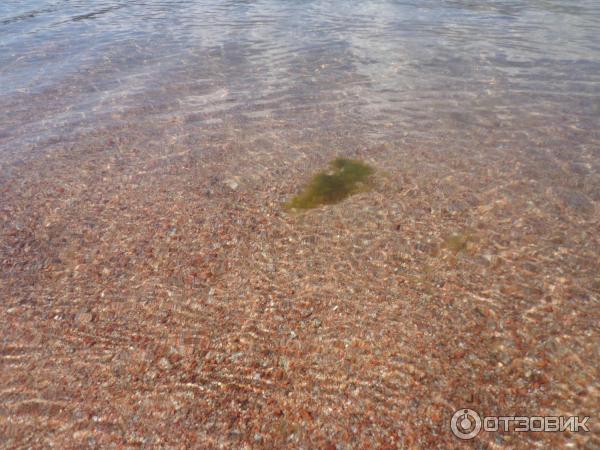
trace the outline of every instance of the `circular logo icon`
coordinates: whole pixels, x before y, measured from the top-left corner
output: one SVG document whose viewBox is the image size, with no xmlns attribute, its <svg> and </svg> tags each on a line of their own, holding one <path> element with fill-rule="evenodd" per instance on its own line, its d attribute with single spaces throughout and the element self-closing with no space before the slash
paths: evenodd
<svg viewBox="0 0 600 450">
<path fill-rule="evenodd" d="M 459 438 L 465 440 L 472 439 L 478 435 L 482 426 L 482 422 L 478 413 L 470 409 L 460 409 L 455 412 L 451 420 L 451 428 L 454 435 Z"/>
</svg>

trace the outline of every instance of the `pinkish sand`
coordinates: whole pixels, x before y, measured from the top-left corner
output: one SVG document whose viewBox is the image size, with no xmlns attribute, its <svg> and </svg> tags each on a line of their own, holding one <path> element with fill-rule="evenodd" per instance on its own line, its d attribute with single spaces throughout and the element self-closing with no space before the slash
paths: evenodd
<svg viewBox="0 0 600 450">
<path fill-rule="evenodd" d="M 470 408 L 488 415 L 573 415 L 598 417 L 599 229 L 598 159 L 578 153 L 579 165 L 571 164 L 572 154 L 557 155 L 511 146 L 491 157 L 486 136 L 471 135 L 458 145 L 412 138 L 348 152 L 312 151 L 275 127 L 272 136 L 246 142 L 247 129 L 195 144 L 165 144 L 177 123 L 155 128 L 153 144 L 144 131 L 129 127 L 87 135 L 77 146 L 61 147 L 16 166 L 0 187 L 0 255 L 2 292 L 0 332 L 0 432 L 4 447 L 97 447 L 358 448 L 379 447 L 420 448 L 534 448 L 598 447 L 598 422 L 592 419 L 590 433 L 483 433 L 474 441 L 459 441 L 450 432 L 449 421 L 455 409 Z M 378 170 L 374 189 L 337 204 L 298 214 L 287 212 L 282 204 L 336 154 L 362 159 Z M 344 136 L 331 149 L 353 148 Z"/>
</svg>

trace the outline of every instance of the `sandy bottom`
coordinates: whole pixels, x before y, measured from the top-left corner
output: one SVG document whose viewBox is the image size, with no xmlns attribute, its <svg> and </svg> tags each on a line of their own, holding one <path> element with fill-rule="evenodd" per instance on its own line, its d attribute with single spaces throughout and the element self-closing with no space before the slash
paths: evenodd
<svg viewBox="0 0 600 450">
<path fill-rule="evenodd" d="M 600 161 L 592 153 L 570 151 L 568 146 L 498 146 L 482 134 L 448 146 L 442 138 L 403 139 L 365 148 L 345 147 L 353 137 L 341 134 L 329 141 L 308 134 L 286 141 L 242 130 L 172 141 L 161 127 L 153 134 L 126 126 L 90 134 L 72 145 L 58 145 L 10 168 L 0 180 L 0 337 L 0 439 L 2 447 L 115 447 L 119 445 L 163 447 L 290 448 L 599 448 L 600 379 L 599 375 L 600 263 Z M 377 169 L 375 188 L 336 205 L 293 215 L 281 207 L 312 174 L 337 155 L 361 159 Z M 483 433 L 473 441 L 461 442 L 450 433 L 450 418 L 458 408 L 471 408 L 485 415 L 590 415 L 590 433 Z"/>
</svg>

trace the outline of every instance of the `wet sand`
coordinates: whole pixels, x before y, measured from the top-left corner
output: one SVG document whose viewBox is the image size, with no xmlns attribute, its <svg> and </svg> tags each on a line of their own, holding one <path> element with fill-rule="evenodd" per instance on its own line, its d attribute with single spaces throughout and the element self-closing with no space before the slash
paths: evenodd
<svg viewBox="0 0 600 450">
<path fill-rule="evenodd" d="M 188 135 L 188 141 L 169 143 L 169 138 L 184 125 L 154 122 L 153 129 L 123 126 L 92 133 L 75 146 L 60 146 L 14 168 L 2 181 L 0 258 L 2 278 L 0 431 L 4 447 L 144 446 L 255 448 L 456 448 L 598 447 L 598 351 L 600 222 L 598 209 L 600 161 L 592 151 L 572 153 L 560 140 L 597 139 L 597 131 L 573 128 L 546 138 L 559 152 L 536 151 L 526 139 L 491 155 L 489 137 L 483 134 L 406 137 L 370 148 L 358 148 L 350 136 L 296 135 L 272 122 L 268 134 L 233 126 L 227 134 Z M 364 160 L 379 171 L 375 188 L 342 202 L 296 215 L 282 206 L 315 173 L 338 155 Z M 591 433 L 484 433 L 474 441 L 460 442 L 450 432 L 449 421 L 455 409 L 467 407 L 488 415 L 591 415 Z"/>
</svg>

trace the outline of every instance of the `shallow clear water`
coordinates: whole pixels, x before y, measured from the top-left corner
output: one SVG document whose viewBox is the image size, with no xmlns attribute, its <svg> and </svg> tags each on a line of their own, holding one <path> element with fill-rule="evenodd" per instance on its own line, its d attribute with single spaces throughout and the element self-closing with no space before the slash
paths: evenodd
<svg viewBox="0 0 600 450">
<path fill-rule="evenodd" d="M 591 417 L 592 433 L 483 433 L 478 448 L 598 448 L 600 249 L 600 0 L 259 0 L 255 1 L 95 0 L 0 0 L 0 434 L 5 448 L 102 448 L 120 445 L 159 447 L 367 448 L 394 445 L 403 448 L 456 448 L 458 440 L 449 433 L 451 409 L 467 407 L 485 414 Z M 285 207 L 309 180 L 338 156 L 362 160 L 375 169 L 369 189 L 339 203 L 297 214 Z"/>
<path fill-rule="evenodd" d="M 268 120 L 284 121 L 297 130 L 330 129 L 332 133 L 349 133 L 365 144 L 408 133 L 418 136 L 439 132 L 466 133 L 471 128 L 533 132 L 529 119 L 582 129 L 594 129 L 600 114 L 600 4 L 595 0 L 568 1 L 560 0 L 445 1 L 435 0 L 377 1 L 202 1 L 114 0 L 108 1 L 10 0 L 0 3 L 0 152 L 18 157 L 72 135 L 121 122 L 176 117 L 197 127 L 218 123 L 264 127 Z"/>
</svg>

